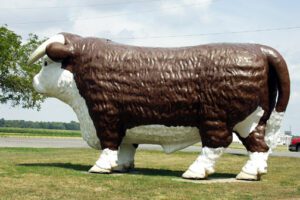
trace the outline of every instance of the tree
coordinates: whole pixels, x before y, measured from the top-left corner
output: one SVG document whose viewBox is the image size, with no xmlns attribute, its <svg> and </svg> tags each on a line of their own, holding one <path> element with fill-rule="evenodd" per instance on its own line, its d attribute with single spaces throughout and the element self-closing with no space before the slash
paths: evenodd
<svg viewBox="0 0 300 200">
<path fill-rule="evenodd" d="M 42 42 L 36 35 L 30 34 L 27 41 L 23 42 L 21 37 L 10 30 L 6 26 L 2 26 L 0 29 L 0 103 L 6 103 L 10 102 L 12 106 L 20 105 L 24 108 L 40 108 L 40 103 L 44 101 L 44 97 L 35 91 L 32 85 L 32 81 L 35 74 L 38 73 L 41 63 L 38 63 L 31 66 L 27 66 L 27 61 L 30 54 Z"/>
</svg>

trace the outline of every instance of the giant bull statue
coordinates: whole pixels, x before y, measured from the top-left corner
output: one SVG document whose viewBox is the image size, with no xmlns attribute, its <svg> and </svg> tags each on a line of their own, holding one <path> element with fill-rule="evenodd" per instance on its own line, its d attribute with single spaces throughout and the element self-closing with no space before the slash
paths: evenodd
<svg viewBox="0 0 300 200">
<path fill-rule="evenodd" d="M 45 55 L 44 64 L 41 70 L 34 78 L 34 86 L 37 91 L 49 96 L 56 97 L 71 106 L 79 119 L 83 138 L 91 147 L 102 150 L 100 157 L 89 171 L 96 173 L 111 173 L 115 171 L 126 171 L 134 166 L 134 157 L 136 148 L 140 143 L 160 144 L 169 153 L 183 148 L 201 140 L 203 147 L 201 153 L 182 176 L 189 179 L 203 179 L 214 172 L 215 162 L 232 141 L 234 131 L 238 135 L 251 156 L 236 179 L 258 180 L 261 174 L 267 173 L 267 160 L 272 148 L 276 146 L 276 139 L 284 113 L 288 103 L 290 91 L 290 82 L 287 66 L 281 55 L 275 50 L 267 46 L 256 44 L 212 44 L 189 47 L 173 48 L 150 48 L 124 45 L 104 39 L 94 38 L 86 38 L 67 33 L 61 33 L 47 40 L 33 52 L 29 59 L 30 65 Z M 169 126 L 189 126 L 198 128 L 199 132 L 175 132 L 174 134 L 163 132 L 125 131 L 138 126 L 157 124 Z"/>
</svg>

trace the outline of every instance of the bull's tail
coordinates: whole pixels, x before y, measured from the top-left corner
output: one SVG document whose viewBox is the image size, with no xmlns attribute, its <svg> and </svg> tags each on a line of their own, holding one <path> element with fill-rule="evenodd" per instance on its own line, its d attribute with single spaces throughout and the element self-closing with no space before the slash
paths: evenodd
<svg viewBox="0 0 300 200">
<path fill-rule="evenodd" d="M 269 47 L 263 46 L 260 48 L 267 58 L 269 66 L 269 75 L 275 77 L 269 77 L 271 81 L 269 81 L 270 97 L 270 108 L 271 108 L 269 112 L 272 112 L 268 120 L 266 125 L 265 140 L 270 149 L 274 149 L 277 145 L 280 128 L 284 113 L 287 107 L 290 95 L 290 80 L 286 62 L 280 54 L 275 50 Z M 276 95 L 278 91 L 278 96 L 276 102 Z"/>
</svg>

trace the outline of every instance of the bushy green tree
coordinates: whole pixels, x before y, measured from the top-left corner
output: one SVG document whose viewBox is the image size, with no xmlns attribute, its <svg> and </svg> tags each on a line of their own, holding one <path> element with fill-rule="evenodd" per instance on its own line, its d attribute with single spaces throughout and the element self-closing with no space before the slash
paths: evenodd
<svg viewBox="0 0 300 200">
<path fill-rule="evenodd" d="M 36 35 L 30 34 L 27 41 L 22 41 L 22 37 L 7 28 L 5 25 L 0 28 L 0 103 L 9 103 L 13 106 L 20 105 L 24 108 L 40 108 L 40 103 L 44 100 L 43 96 L 34 91 L 32 84 L 33 77 L 39 70 L 41 63 L 39 63 L 29 66 L 27 65 L 27 61 L 30 54 L 38 45 L 42 42 Z"/>
</svg>

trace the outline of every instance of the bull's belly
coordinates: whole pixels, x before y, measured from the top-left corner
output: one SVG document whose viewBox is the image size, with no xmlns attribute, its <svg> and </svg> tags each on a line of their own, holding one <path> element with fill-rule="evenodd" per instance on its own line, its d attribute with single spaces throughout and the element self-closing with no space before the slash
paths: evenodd
<svg viewBox="0 0 300 200">
<path fill-rule="evenodd" d="M 126 135 L 123 140 L 123 143 L 136 144 L 156 144 L 161 145 L 166 153 L 171 153 L 175 151 L 179 150 L 194 144 L 200 141 L 200 135 L 198 129 L 194 127 L 168 127 L 161 125 L 149 125 L 145 126 L 140 126 L 127 130 Z"/>
<path fill-rule="evenodd" d="M 171 153 L 185 148 L 196 143 L 201 141 L 200 134 L 198 128 L 194 127 L 186 127 L 182 126 L 174 127 L 169 127 L 162 125 L 147 125 L 143 126 L 138 126 L 127 130 L 125 137 L 123 139 L 123 144 L 154 144 L 161 145 L 163 149 L 166 153 Z M 234 131 L 238 132 L 241 137 L 247 137 L 251 131 L 253 131 L 263 113 L 261 108 L 259 108 L 245 119 L 234 127 Z M 92 120 L 83 124 L 81 122 L 81 127 L 83 139 L 93 148 L 97 149 L 101 149 L 100 142 L 97 136 L 95 128 L 93 125 Z"/>
<path fill-rule="evenodd" d="M 125 138 L 123 139 L 123 143 L 136 144 L 157 144 L 161 145 L 166 153 L 171 153 L 189 146 L 201 141 L 199 132 L 198 128 L 194 127 L 185 127 L 181 126 L 175 127 L 168 127 L 161 125 L 150 125 L 146 126 L 141 126 L 130 129 L 127 130 Z M 235 125 L 233 131 L 237 132 L 241 137 L 245 138 L 254 130 L 263 114 L 263 111 L 261 107 L 258 107 L 255 111 L 242 121 Z"/>
</svg>

